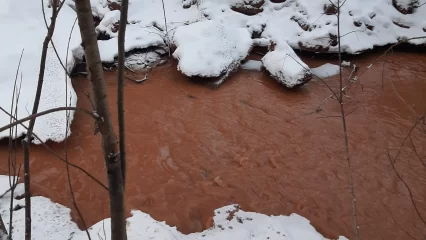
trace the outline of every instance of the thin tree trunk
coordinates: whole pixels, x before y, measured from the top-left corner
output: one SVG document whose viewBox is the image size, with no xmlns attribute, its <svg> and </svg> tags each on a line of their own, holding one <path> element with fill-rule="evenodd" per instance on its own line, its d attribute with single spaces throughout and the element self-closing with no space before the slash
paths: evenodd
<svg viewBox="0 0 426 240">
<path fill-rule="evenodd" d="M 31 141 L 36 118 L 32 118 L 29 123 L 26 139 L 23 139 L 22 141 L 24 152 L 24 168 L 25 202 L 25 240 L 31 240 L 31 203 L 30 180 L 29 147 L 29 142 Z M 42 53 L 39 71 L 38 84 L 32 111 L 32 114 L 36 114 L 38 111 L 44 79 L 45 66 L 47 54 L 47 50 L 49 42 L 50 42 L 54 32 L 56 22 L 58 7 L 56 0 L 53 4 L 51 23 L 48 29 L 48 32 L 44 40 L 43 44 Z"/>
<path fill-rule="evenodd" d="M 343 86 L 342 63 L 341 38 L 340 26 L 341 18 L 340 20 L 341 9 L 342 5 L 347 1 L 345 0 L 341 5 L 341 0 L 337 0 L 337 20 L 338 42 L 338 53 L 339 65 L 338 63 L 339 69 L 339 99 L 341 113 L 341 117 L 343 126 L 344 141 L 345 151 L 345 159 L 347 163 L 348 171 L 348 176 L 351 198 L 352 196 L 352 212 L 354 231 L 356 240 L 360 239 L 358 222 L 357 221 L 357 206 L 354 186 L 352 172 L 351 159 L 349 153 L 349 147 L 348 134 L 347 130 L 345 112 L 344 108 L 343 91 Z"/>
<path fill-rule="evenodd" d="M 118 113 L 119 135 L 119 144 L 120 150 L 121 168 L 124 188 L 126 181 L 126 160 L 125 137 L 125 130 L 124 107 L 124 72 L 125 50 L 125 37 L 127 21 L 128 9 L 128 0 L 123 0 L 121 6 L 120 23 L 119 27 L 118 44 L 118 80 L 117 78 L 118 86 L 118 96 L 117 105 Z"/>
<path fill-rule="evenodd" d="M 91 82 L 94 102 L 97 113 L 103 119 L 103 123 L 98 124 L 99 131 L 101 134 L 101 140 L 108 177 L 110 202 L 111 228 L 111 232 L 112 240 L 126 240 L 127 238 L 124 208 L 124 196 L 123 181 L 121 169 L 121 163 L 118 150 L 116 137 L 113 130 L 109 108 L 107 100 L 107 95 L 102 66 L 100 58 L 95 29 L 91 9 L 90 0 L 75 0 L 78 21 L 83 42 L 88 74 Z"/>
</svg>

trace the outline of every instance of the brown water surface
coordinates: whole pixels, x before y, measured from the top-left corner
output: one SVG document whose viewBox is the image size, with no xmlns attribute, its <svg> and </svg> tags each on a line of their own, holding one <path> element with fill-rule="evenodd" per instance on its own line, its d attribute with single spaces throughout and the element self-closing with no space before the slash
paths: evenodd
<svg viewBox="0 0 426 240">
<path fill-rule="evenodd" d="M 316 79 L 297 90 L 289 91 L 279 86 L 264 73 L 241 70 L 218 89 L 214 90 L 190 82 L 176 70 L 175 62 L 153 69 L 147 81 L 141 84 L 126 81 L 125 97 L 128 162 L 126 201 L 128 209 L 140 209 L 186 233 L 201 231 L 209 227 L 214 209 L 225 205 L 237 203 L 245 210 L 277 215 L 297 213 L 308 218 L 319 231 L 330 238 L 341 234 L 354 239 L 351 197 L 348 182 L 348 170 L 345 154 L 339 106 L 335 100 L 323 101 L 331 95 L 326 86 Z M 361 239 L 425 239 L 426 228 L 416 213 L 406 187 L 397 177 L 390 165 L 387 152 L 394 157 L 416 119 L 413 109 L 419 117 L 426 110 L 426 56 L 419 54 L 395 53 L 383 70 L 386 77 L 382 86 L 382 63 L 376 60 L 380 54 L 366 54 L 351 60 L 359 64 L 358 81 L 352 84 L 345 98 L 350 155 L 355 186 L 358 219 Z M 32 190 L 34 195 L 41 195 L 72 208 L 72 204 L 67 182 L 64 163 L 56 159 L 41 146 L 32 146 L 31 151 Z M 409 187 L 420 214 L 426 219 L 426 167 L 426 133 L 422 132 L 426 127 L 422 122 L 411 132 L 412 140 L 421 159 L 417 157 L 410 139 L 404 145 L 395 166 Z M 72 126 L 72 134 L 68 141 L 69 159 L 106 183 L 105 169 L 98 137 L 93 135 L 94 127 L 93 120 L 77 111 Z M 80 171 L 71 168 L 72 182 L 79 206 L 89 226 L 108 216 L 108 196 L 106 191 Z M 91 108 L 90 102 L 82 91 L 90 92 L 89 82 L 84 78 L 75 78 L 72 83 L 78 94 L 78 107 Z M 116 73 L 106 73 L 110 105 L 115 109 L 116 99 Z M 2 174 L 7 173 L 7 146 L 3 143 L 0 149 L 0 169 Z M 303 57 L 312 68 L 328 61 Z M 63 152 L 63 144 L 48 143 L 56 152 Z M 336 90 L 337 76 L 324 80 Z M 72 216 L 81 226 L 81 222 L 73 210 Z M 347 67 L 344 74 L 346 80 L 351 70 Z M 133 78 L 143 78 L 132 73 L 127 74 Z M 113 109 L 113 117 L 116 123 L 117 115 Z M 321 111 L 316 111 L 322 102 Z"/>
</svg>

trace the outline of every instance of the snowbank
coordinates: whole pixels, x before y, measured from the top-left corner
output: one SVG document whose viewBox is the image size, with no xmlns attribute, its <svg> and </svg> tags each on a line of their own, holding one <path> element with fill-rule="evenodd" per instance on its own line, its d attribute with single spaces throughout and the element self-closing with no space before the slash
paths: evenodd
<svg viewBox="0 0 426 240">
<path fill-rule="evenodd" d="M 22 84 L 18 107 L 18 118 L 26 117 L 32 110 L 34 98 L 37 86 L 39 68 L 43 41 L 47 31 L 43 18 L 40 1 L 24 0 L 4 0 L 0 9 L 0 28 L 3 32 L 0 42 L 1 55 L 0 60 L 1 71 L 0 84 L 0 106 L 10 112 L 15 78 L 20 55 L 24 48 L 24 52 L 18 78 L 18 86 L 22 75 Z M 69 78 L 65 77 L 65 72 L 56 56 L 51 45 L 47 52 L 47 58 L 43 89 L 40 102 L 39 111 L 66 106 L 66 94 L 68 90 L 68 103 L 71 96 L 71 106 L 75 106 L 77 99 Z M 59 142 L 65 138 L 66 122 L 65 112 L 56 112 L 37 119 L 34 129 L 35 133 L 44 141 L 48 139 Z M 66 61 L 68 39 L 76 14 L 66 3 L 62 9 L 57 20 L 53 41 L 64 65 Z M 78 25 L 76 25 L 72 34 L 67 64 L 68 72 L 74 67 L 74 58 L 71 50 L 77 48 L 80 43 L 80 38 Z M 8 124 L 11 118 L 6 114 L 0 111 L 0 127 Z M 47 1 L 45 1 L 46 21 L 50 22 L 51 9 L 47 7 Z M 26 134 L 26 129 L 18 125 L 18 135 Z M 0 132 L 0 138 L 8 137 L 9 131 Z"/>
<path fill-rule="evenodd" d="M 217 78 L 217 83 L 222 83 L 231 70 L 235 70 L 242 55 L 240 51 L 248 47 L 243 43 L 248 43 L 245 32 L 238 40 L 235 33 L 246 29 L 253 39 L 264 39 L 278 43 L 278 48 L 266 56 L 263 61 L 265 67 L 277 81 L 288 87 L 299 86 L 309 80 L 309 70 L 302 62 L 287 45 L 294 49 L 322 52 L 336 52 L 338 48 L 336 9 L 332 7 L 329 0 L 290 0 L 286 1 L 250 0 L 164 0 L 167 19 L 167 32 L 164 23 L 162 1 L 146 0 L 131 0 L 129 12 L 129 34 L 127 38 L 132 44 L 126 45 L 126 49 L 139 48 L 150 45 L 158 45 L 161 37 L 166 45 L 172 41 L 179 47 L 174 56 L 180 60 L 179 69 L 185 74 L 192 77 Z M 417 8 L 418 4 L 413 4 L 414 0 L 347 0 L 341 10 L 341 44 L 343 52 L 356 53 L 378 46 L 394 43 L 400 40 L 425 35 L 426 23 L 423 17 L 426 13 L 426 7 Z M 93 0 L 95 16 L 105 16 L 98 29 L 113 38 L 110 43 L 101 43 L 103 61 L 111 61 L 117 54 L 116 43 L 118 11 L 109 11 L 105 0 Z M 284 62 L 290 55 L 303 65 L 298 67 L 290 61 Z M 426 38 L 408 41 L 413 44 L 426 44 Z M 139 32 L 142 31 L 156 32 L 156 38 Z M 132 31 L 138 31 L 140 38 L 132 37 Z M 242 41 L 237 44 L 231 43 L 231 40 Z M 231 54 L 233 47 L 239 47 Z M 280 67 L 277 61 L 284 65 Z M 303 66 L 308 69 L 303 72 Z"/>
<path fill-rule="evenodd" d="M 184 74 L 190 77 L 217 78 L 218 84 L 222 82 L 229 74 L 232 71 L 238 68 L 241 62 L 249 53 L 253 43 L 249 32 L 244 28 L 236 28 L 228 26 L 225 22 L 219 21 L 212 21 L 208 20 L 177 28 L 174 38 L 174 43 L 177 47 L 172 56 L 179 60 L 178 69 Z"/>
<path fill-rule="evenodd" d="M 198 1 L 198 7 L 202 13 L 210 19 L 226 19 L 227 24 L 242 27 L 246 27 L 254 32 L 259 37 L 272 39 L 279 35 L 283 35 L 285 39 L 292 48 L 298 49 L 337 52 L 337 19 L 335 15 L 331 15 L 332 11 L 326 9 L 330 4 L 329 0 L 302 0 L 272 1 L 214 0 Z M 349 53 L 355 53 L 380 46 L 397 42 L 400 38 L 412 38 L 426 35 L 423 29 L 426 27 L 426 23 L 423 16 L 426 16 L 426 7 L 415 8 L 412 14 L 403 14 L 393 6 L 392 1 L 402 2 L 407 4 L 408 0 L 347 0 L 341 10 L 341 36 L 342 50 Z M 240 13 L 241 6 L 260 9 L 261 11 L 255 15 L 249 15 Z M 409 41 L 414 44 L 426 44 L 426 39 Z"/>
<path fill-rule="evenodd" d="M 329 0 L 289 0 L 285 1 L 253 0 L 164 0 L 167 18 L 168 36 L 172 38 L 174 30 L 180 26 L 206 20 L 223 20 L 229 26 L 247 28 L 257 38 L 261 37 L 271 39 L 281 34 L 292 48 L 321 51 L 337 52 L 337 19 L 334 14 L 335 10 L 331 5 Z M 425 36 L 426 22 L 423 17 L 426 13 L 426 7 L 420 7 L 417 0 L 347 0 L 341 9 L 341 20 L 342 50 L 349 53 L 355 53 L 380 46 L 397 42 L 399 39 Z M 147 26 L 156 25 L 163 31 L 163 38 L 166 39 L 163 12 L 162 1 L 148 0 L 131 0 L 129 4 L 129 24 L 132 25 L 137 23 L 141 29 Z M 111 13 L 106 0 L 91 0 L 93 13 L 101 19 L 107 18 L 109 23 L 101 27 L 106 29 L 118 20 L 117 16 Z M 414 44 L 426 44 L 426 39 L 409 41 Z M 110 33 L 110 37 L 115 37 L 116 33 Z"/>
<path fill-rule="evenodd" d="M 186 235 L 181 233 L 174 227 L 169 226 L 163 222 L 159 222 L 155 220 L 150 216 L 140 211 L 132 210 L 132 217 L 127 219 L 128 240 L 152 239 L 165 240 L 244 240 L 248 239 L 255 240 L 262 240 L 266 239 L 275 240 L 325 240 L 324 236 L 317 232 L 307 219 L 297 214 L 292 214 L 289 216 L 267 216 L 263 214 L 242 211 L 237 205 L 230 205 L 215 210 L 214 223 L 213 227 L 202 232 Z M 62 239 L 83 240 L 87 239 L 86 232 L 79 230 L 76 224 L 71 221 L 70 210 L 62 205 L 55 203 L 44 197 L 32 197 L 32 231 L 33 239 L 54 240 Z M 14 239 L 24 239 L 24 229 L 25 222 L 24 199 L 18 200 L 14 199 L 14 206 L 22 206 L 13 212 L 13 233 Z M 89 231 L 92 238 L 97 238 L 106 240 L 110 238 L 110 219 L 105 219 L 90 227 Z M 0 212 L 7 229 L 9 224 L 9 207 L 11 196 L 9 191 L 0 201 Z M 0 176 L 0 189 L 4 190 L 8 189 L 9 184 L 7 176 Z M 19 184 L 16 189 L 15 196 L 23 194 L 24 190 L 23 184 Z M 346 238 L 340 236 L 339 240 L 345 240 Z"/>
</svg>

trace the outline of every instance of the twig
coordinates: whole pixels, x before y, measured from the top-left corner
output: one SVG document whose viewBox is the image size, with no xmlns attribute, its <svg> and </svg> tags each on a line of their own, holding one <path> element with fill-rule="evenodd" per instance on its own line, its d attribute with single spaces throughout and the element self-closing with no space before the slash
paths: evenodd
<svg viewBox="0 0 426 240">
<path fill-rule="evenodd" d="M 17 142 L 12 140 L 13 138 L 17 138 L 17 127 L 13 128 L 10 128 L 9 135 L 9 150 L 8 165 L 9 185 L 11 192 L 11 196 L 9 208 L 9 233 L 8 238 L 13 240 L 13 233 L 12 229 L 13 223 L 13 206 L 14 198 L 13 200 L 14 191 L 16 187 L 19 177 L 20 172 L 21 164 L 19 167 L 18 173 L 16 171 L 17 146 Z M 12 95 L 11 106 L 11 113 L 14 111 L 15 116 L 19 115 L 18 114 L 19 97 L 20 97 L 22 82 L 22 73 L 21 78 L 20 84 L 18 89 L 17 86 L 17 80 L 19 72 L 24 50 L 22 50 L 15 77 L 14 86 Z M 10 124 L 14 118 L 11 114 L 10 119 Z M 18 177 L 16 177 L 17 173 Z"/>
<path fill-rule="evenodd" d="M 103 121 L 101 117 L 95 112 L 92 112 L 88 110 L 83 108 L 73 107 L 56 107 L 58 108 L 54 108 L 39 112 L 18 120 L 10 124 L 8 124 L 0 128 L 0 132 L 1 132 L 29 120 L 33 120 L 37 118 L 38 117 L 49 114 L 55 112 L 62 111 L 66 111 L 70 110 L 75 111 L 80 111 L 88 115 L 98 122 L 102 122 Z M 30 139 L 28 135 L 26 137 Z M 27 128 L 30 130 L 30 127 Z"/>
<path fill-rule="evenodd" d="M 29 148 L 28 143 L 32 136 L 33 130 L 35 123 L 36 118 L 30 118 L 29 126 L 27 133 L 27 138 L 22 141 L 24 152 L 24 173 L 25 195 L 25 240 L 31 240 L 31 218 L 30 179 Z M 57 16 L 57 1 L 53 1 L 51 23 L 48 29 L 47 34 L 44 40 L 42 50 L 37 88 L 33 105 L 32 114 L 37 114 L 41 96 L 44 79 L 46 61 L 48 45 L 52 38 L 55 28 Z"/>
<path fill-rule="evenodd" d="M 65 149 L 64 153 L 65 157 L 66 167 L 67 176 L 69 189 L 71 194 L 73 204 L 83 224 L 84 229 L 87 235 L 89 240 L 91 240 L 91 237 L 87 227 L 87 225 L 81 212 L 77 204 L 72 186 L 69 167 L 68 160 L 68 145 L 67 143 L 68 131 L 70 124 L 69 117 L 70 119 L 70 115 L 69 110 L 65 111 L 66 123 L 65 135 L 64 144 Z M 68 55 L 71 38 L 73 30 L 77 21 L 77 17 L 73 24 L 70 32 L 68 41 L 67 45 L 65 65 L 67 66 L 68 64 Z M 65 88 L 66 94 L 65 92 L 66 107 L 68 104 L 67 100 L 68 98 L 68 78 L 67 71 L 65 71 Z M 70 97 L 70 105 L 68 106 L 71 106 L 72 94 Z"/>
<path fill-rule="evenodd" d="M 66 169 L 68 182 L 68 186 L 71 194 L 73 205 L 79 216 L 83 224 L 84 229 L 87 235 L 89 240 L 91 240 L 91 237 L 87 227 L 87 225 L 79 208 L 76 201 L 74 192 L 72 186 L 71 180 L 69 167 L 68 160 L 68 153 L 67 138 L 65 138 L 64 142 L 65 150 L 65 155 Z M 67 126 L 70 124 L 69 123 L 69 113 L 67 110 L 66 112 Z M 66 129 L 65 137 L 66 136 L 68 135 L 68 127 Z M 70 101 L 71 103 L 71 99 L 70 97 Z"/>
<path fill-rule="evenodd" d="M 169 36 L 168 31 L 167 22 L 165 6 L 164 0 L 160 0 L 162 1 L 163 12 L 165 28 L 166 32 L 165 36 L 166 38 L 166 42 L 168 47 L 169 53 L 169 57 L 171 57 L 171 49 Z"/>
<path fill-rule="evenodd" d="M 324 118 L 332 118 L 337 117 L 341 118 L 343 116 L 339 115 L 334 115 L 330 116 L 321 116 L 317 117 L 317 119 Z M 359 108 L 357 107 L 355 108 L 350 112 L 345 115 L 346 118 L 348 116 L 357 110 Z"/>
<path fill-rule="evenodd" d="M 123 66 L 133 73 L 136 73 L 134 70 L 129 67 L 125 65 Z"/>
<path fill-rule="evenodd" d="M 101 181 L 97 179 L 84 169 L 79 166 L 69 162 L 67 164 L 77 169 L 78 169 L 84 173 L 90 178 L 93 180 L 101 186 L 106 190 L 108 191 L 108 187 L 104 185 Z M 33 133 L 33 135 L 49 152 L 57 158 L 64 162 L 66 162 L 65 159 L 58 154 L 52 149 L 42 141 L 42 140 L 37 134 Z M 18 120 L 6 111 L 1 107 L 0 106 L 0 110 L 7 114 L 7 115 L 12 116 L 15 121 Z M 27 130 L 28 130 L 28 127 L 27 127 L 22 123 L 19 124 Z"/>
<path fill-rule="evenodd" d="M 390 82 L 393 89 L 395 93 L 398 97 L 409 109 L 416 117 L 417 115 L 417 114 L 413 107 L 410 106 L 403 97 L 399 94 L 394 85 L 393 79 L 391 78 L 390 77 Z M 398 78 L 400 81 L 400 78 L 397 71 L 395 70 L 394 69 L 395 74 Z"/>
<path fill-rule="evenodd" d="M 384 54 L 380 56 L 377 60 L 378 60 L 382 58 L 385 60 L 383 60 L 382 69 L 382 87 L 384 87 L 384 82 L 385 76 L 384 72 L 385 68 L 385 65 L 387 61 L 387 56 L 389 53 L 391 51 L 397 46 L 403 43 L 406 43 L 411 40 L 423 39 L 426 38 L 426 36 L 418 36 L 420 37 L 415 37 L 406 39 L 402 39 L 388 48 L 384 53 Z"/>
<path fill-rule="evenodd" d="M 422 159 L 422 158 L 419 154 L 416 147 L 414 142 L 411 136 L 411 134 L 409 137 L 414 150 L 415 154 L 420 162 L 421 162 L 424 167 L 426 168 L 426 164 Z"/>
<path fill-rule="evenodd" d="M 387 154 L 387 155 L 391 165 L 398 178 L 405 186 L 409 193 L 410 199 L 418 216 L 422 222 L 426 225 L 426 222 L 421 215 L 414 200 L 412 193 L 408 185 L 401 176 L 397 170 L 395 166 L 395 163 L 397 159 L 397 156 L 393 162 L 389 153 L 388 151 Z"/>
<path fill-rule="evenodd" d="M 93 103 L 89 93 L 83 90 L 82 89 L 83 95 L 84 93 L 87 98 L 88 98 L 89 102 L 90 103 L 93 110 L 93 111 L 97 111 L 95 109 L 94 103 Z"/>
<path fill-rule="evenodd" d="M 50 39 L 50 42 L 58 60 L 63 68 L 69 77 L 70 73 L 68 73 L 68 71 L 66 67 L 66 64 L 64 65 L 54 44 L 53 39 Z M 46 18 L 44 4 L 44 0 L 41 0 L 42 10 L 44 21 L 47 31 L 49 28 Z M 58 15 L 64 4 L 66 0 L 63 0 L 60 5 L 56 13 L 55 19 Z M 53 0 L 55 1 L 57 0 Z"/>
<path fill-rule="evenodd" d="M 147 79 L 148 81 L 148 73 L 145 73 L 144 78 L 142 79 L 137 79 L 131 78 L 127 76 L 125 76 L 123 77 L 129 80 L 133 81 L 137 83 L 142 83 L 146 81 Z"/>
<path fill-rule="evenodd" d="M 410 136 L 412 132 L 416 127 L 419 123 L 425 119 L 425 116 L 422 116 L 424 117 L 418 119 L 413 125 L 410 129 L 403 141 L 399 149 L 395 158 L 394 163 L 396 163 L 396 161 L 398 158 L 401 151 L 407 140 Z"/>
</svg>

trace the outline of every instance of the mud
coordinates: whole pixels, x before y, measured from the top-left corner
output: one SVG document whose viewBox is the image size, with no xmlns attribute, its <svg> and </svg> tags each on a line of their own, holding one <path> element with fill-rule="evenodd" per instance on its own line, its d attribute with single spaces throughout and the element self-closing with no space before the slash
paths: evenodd
<svg viewBox="0 0 426 240">
<path fill-rule="evenodd" d="M 282 88 L 265 73 L 240 70 L 216 91 L 189 81 L 177 71 L 175 62 L 170 62 L 149 72 L 148 79 L 140 84 L 127 80 L 125 88 L 125 98 L 128 163 L 126 202 L 128 209 L 140 209 L 186 233 L 201 231 L 211 226 L 213 210 L 224 205 L 238 203 L 246 210 L 275 215 L 297 213 L 308 218 L 321 233 L 329 237 L 341 235 L 354 239 L 352 207 L 340 114 L 340 108 L 337 102 L 329 97 L 331 92 L 320 80 L 313 80 L 301 88 L 291 91 Z M 388 153 L 394 158 L 416 120 L 426 110 L 426 54 L 396 53 L 386 59 L 390 62 L 383 67 L 380 54 L 371 53 L 349 59 L 359 64 L 358 78 L 346 92 L 345 105 L 349 144 L 361 239 L 423 239 L 426 235 L 426 227 L 417 215 L 406 187 L 397 177 L 390 164 Z M 424 189 L 426 182 L 426 135 L 424 123 L 418 123 L 405 143 L 395 164 L 397 170 L 409 187 L 420 214 L 426 219 L 426 193 Z M 73 209 L 64 165 L 41 146 L 31 146 L 32 195 L 42 195 Z M 94 136 L 94 122 L 88 117 L 77 111 L 72 126 L 72 136 L 67 140 L 69 160 L 82 167 L 106 184 L 106 175 L 98 136 Z M 72 182 L 79 208 L 89 226 L 108 216 L 108 196 L 106 191 L 80 171 L 71 168 Z M 84 78 L 75 78 L 72 83 L 78 94 L 78 107 L 92 108 L 84 92 L 90 92 L 89 82 Z M 116 123 L 116 74 L 108 72 L 106 78 L 113 117 Z M 7 174 L 7 144 L 3 140 L 0 150 L 0 173 Z M 312 67 L 333 61 L 303 57 L 302 60 Z M 57 153 L 64 153 L 64 144 L 48 143 Z M 338 85 L 338 77 L 323 80 L 335 90 Z M 134 79 L 143 78 L 144 74 L 136 75 L 129 72 L 127 76 Z M 345 68 L 343 77 L 347 79 L 352 69 Z M 82 226 L 81 221 L 73 210 L 72 217 Z"/>
</svg>

